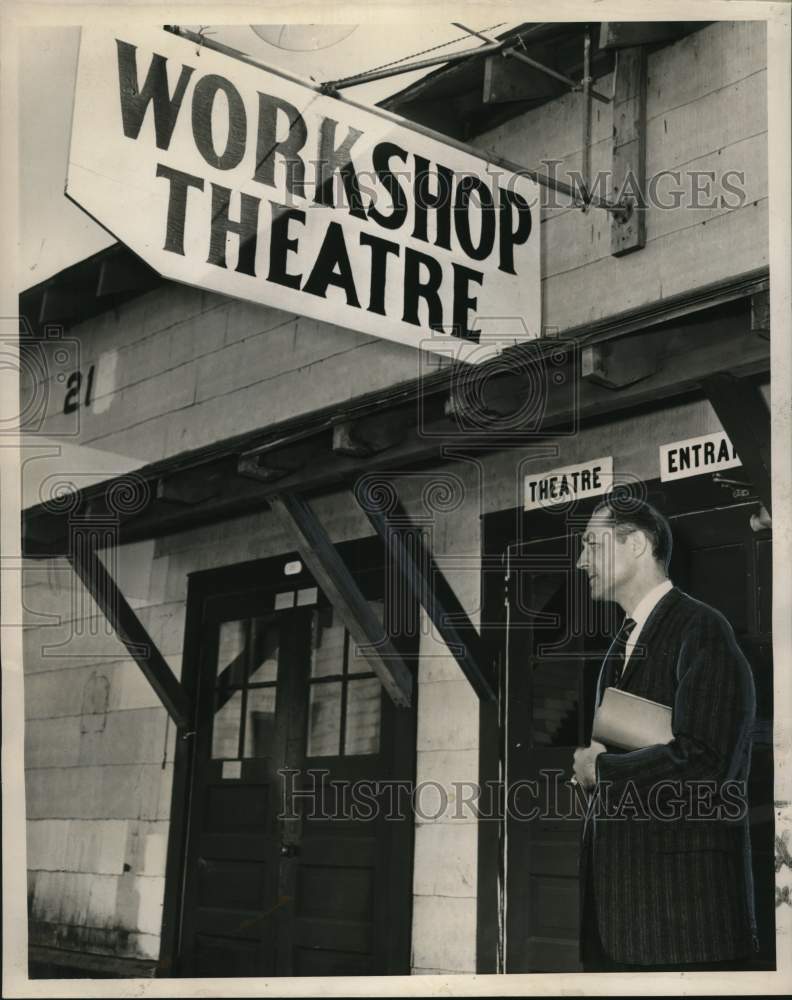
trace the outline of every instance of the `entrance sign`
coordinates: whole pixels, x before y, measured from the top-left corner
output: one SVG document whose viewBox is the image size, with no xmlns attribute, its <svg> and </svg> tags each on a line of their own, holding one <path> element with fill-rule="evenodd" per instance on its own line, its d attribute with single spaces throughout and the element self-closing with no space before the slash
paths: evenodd
<svg viewBox="0 0 792 1000">
<path fill-rule="evenodd" d="M 599 495 L 609 491 L 613 484 L 613 457 L 608 456 L 580 464 L 555 469 L 538 474 L 524 476 L 524 510 L 549 507 L 577 499 Z"/>
<path fill-rule="evenodd" d="M 517 341 L 540 335 L 539 202 L 537 184 L 381 115 L 320 93 L 304 84 L 161 30 L 82 29 L 66 194 L 164 277 L 476 363 Z M 496 317 L 510 316 L 507 335 Z"/>
<path fill-rule="evenodd" d="M 667 482 L 740 466 L 741 462 L 726 433 L 723 431 L 662 445 L 659 450 L 660 456 L 661 482 Z"/>
</svg>

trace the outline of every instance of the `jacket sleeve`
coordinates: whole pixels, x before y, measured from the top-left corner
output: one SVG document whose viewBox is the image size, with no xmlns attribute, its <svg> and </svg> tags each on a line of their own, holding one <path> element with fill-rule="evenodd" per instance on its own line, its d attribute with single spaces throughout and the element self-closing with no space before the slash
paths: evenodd
<svg viewBox="0 0 792 1000">
<path fill-rule="evenodd" d="M 672 712 L 673 739 L 667 744 L 660 744 L 625 753 L 601 753 L 596 760 L 597 782 L 607 784 L 609 794 L 618 794 L 630 787 L 643 794 L 660 781 L 714 781 L 719 784 L 735 774 L 750 739 L 755 711 L 755 695 L 751 669 L 737 644 L 731 626 L 720 613 L 711 609 L 702 609 L 684 629 L 676 664 L 677 687 Z"/>
</svg>

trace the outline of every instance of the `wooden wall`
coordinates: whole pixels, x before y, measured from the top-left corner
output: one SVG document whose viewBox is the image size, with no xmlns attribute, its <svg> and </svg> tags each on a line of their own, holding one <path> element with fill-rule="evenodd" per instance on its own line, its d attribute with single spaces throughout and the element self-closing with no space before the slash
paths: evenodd
<svg viewBox="0 0 792 1000">
<path fill-rule="evenodd" d="M 649 55 L 647 103 L 647 178 L 666 170 L 681 170 L 688 191 L 677 208 L 649 207 L 646 222 L 646 247 L 619 259 L 610 255 L 610 215 L 600 210 L 583 211 L 562 207 L 545 209 L 542 224 L 542 272 L 543 324 L 562 331 L 768 265 L 767 109 L 766 30 L 764 22 L 725 21 L 713 24 Z M 559 178 L 582 167 L 581 95 L 570 94 L 479 137 L 480 147 L 539 170 L 545 161 L 561 161 L 556 168 Z M 591 176 L 610 170 L 613 118 L 611 106 L 593 102 Z M 716 173 L 709 200 L 718 199 L 715 208 L 692 208 L 691 171 Z M 738 200 L 720 185 L 724 171 L 744 172 L 744 201 L 740 207 L 728 207 Z M 661 198 L 669 203 L 669 180 L 658 183 Z M 611 93 L 612 76 L 599 80 L 599 90 Z"/>
</svg>

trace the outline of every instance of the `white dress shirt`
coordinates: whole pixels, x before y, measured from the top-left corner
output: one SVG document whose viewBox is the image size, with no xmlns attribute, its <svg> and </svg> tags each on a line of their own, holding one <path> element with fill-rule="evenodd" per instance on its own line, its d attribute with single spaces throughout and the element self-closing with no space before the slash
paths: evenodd
<svg viewBox="0 0 792 1000">
<path fill-rule="evenodd" d="M 623 671 L 637 642 L 643 626 L 660 599 L 674 587 L 670 580 L 665 580 L 650 591 L 641 599 L 636 607 L 628 617 L 632 618 L 636 623 L 625 644 L 625 653 Z"/>
</svg>

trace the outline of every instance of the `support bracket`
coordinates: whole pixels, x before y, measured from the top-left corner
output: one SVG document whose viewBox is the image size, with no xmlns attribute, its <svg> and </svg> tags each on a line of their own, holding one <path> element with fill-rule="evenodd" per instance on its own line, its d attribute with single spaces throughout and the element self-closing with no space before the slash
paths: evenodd
<svg viewBox="0 0 792 1000">
<path fill-rule="evenodd" d="M 465 676 L 481 700 L 495 702 L 497 698 L 494 688 L 483 666 L 486 661 L 484 644 L 452 588 L 435 562 L 420 526 L 415 526 L 394 495 L 388 492 L 388 511 L 365 496 L 356 496 L 357 501 L 382 540 L 389 556 L 409 590 L 425 609 L 433 624 L 451 651 Z"/>
<path fill-rule="evenodd" d="M 181 731 L 190 728 L 193 713 L 191 703 L 180 683 L 139 619 L 124 597 L 115 581 L 102 562 L 90 539 L 90 534 L 86 544 L 81 544 L 80 538 L 74 538 L 68 557 L 71 566 L 136 662 L 158 696 L 175 724 Z"/>
<path fill-rule="evenodd" d="M 769 409 L 758 387 L 744 379 L 739 379 L 728 373 L 718 373 L 702 379 L 702 385 L 716 414 L 739 456 L 741 463 L 767 512 L 772 513 L 771 446 L 771 426 Z"/>
<path fill-rule="evenodd" d="M 611 389 L 621 389 L 657 373 L 659 366 L 656 337 L 646 336 L 641 338 L 621 338 L 584 347 L 581 353 L 581 377 L 587 381 Z"/>
<path fill-rule="evenodd" d="M 319 586 L 339 613 L 352 638 L 361 648 L 361 652 L 379 678 L 394 703 L 400 707 L 411 707 L 413 679 L 401 656 L 367 602 L 354 579 L 313 511 L 304 499 L 284 492 L 268 498 L 271 509 L 289 541 L 299 553 Z"/>
</svg>

